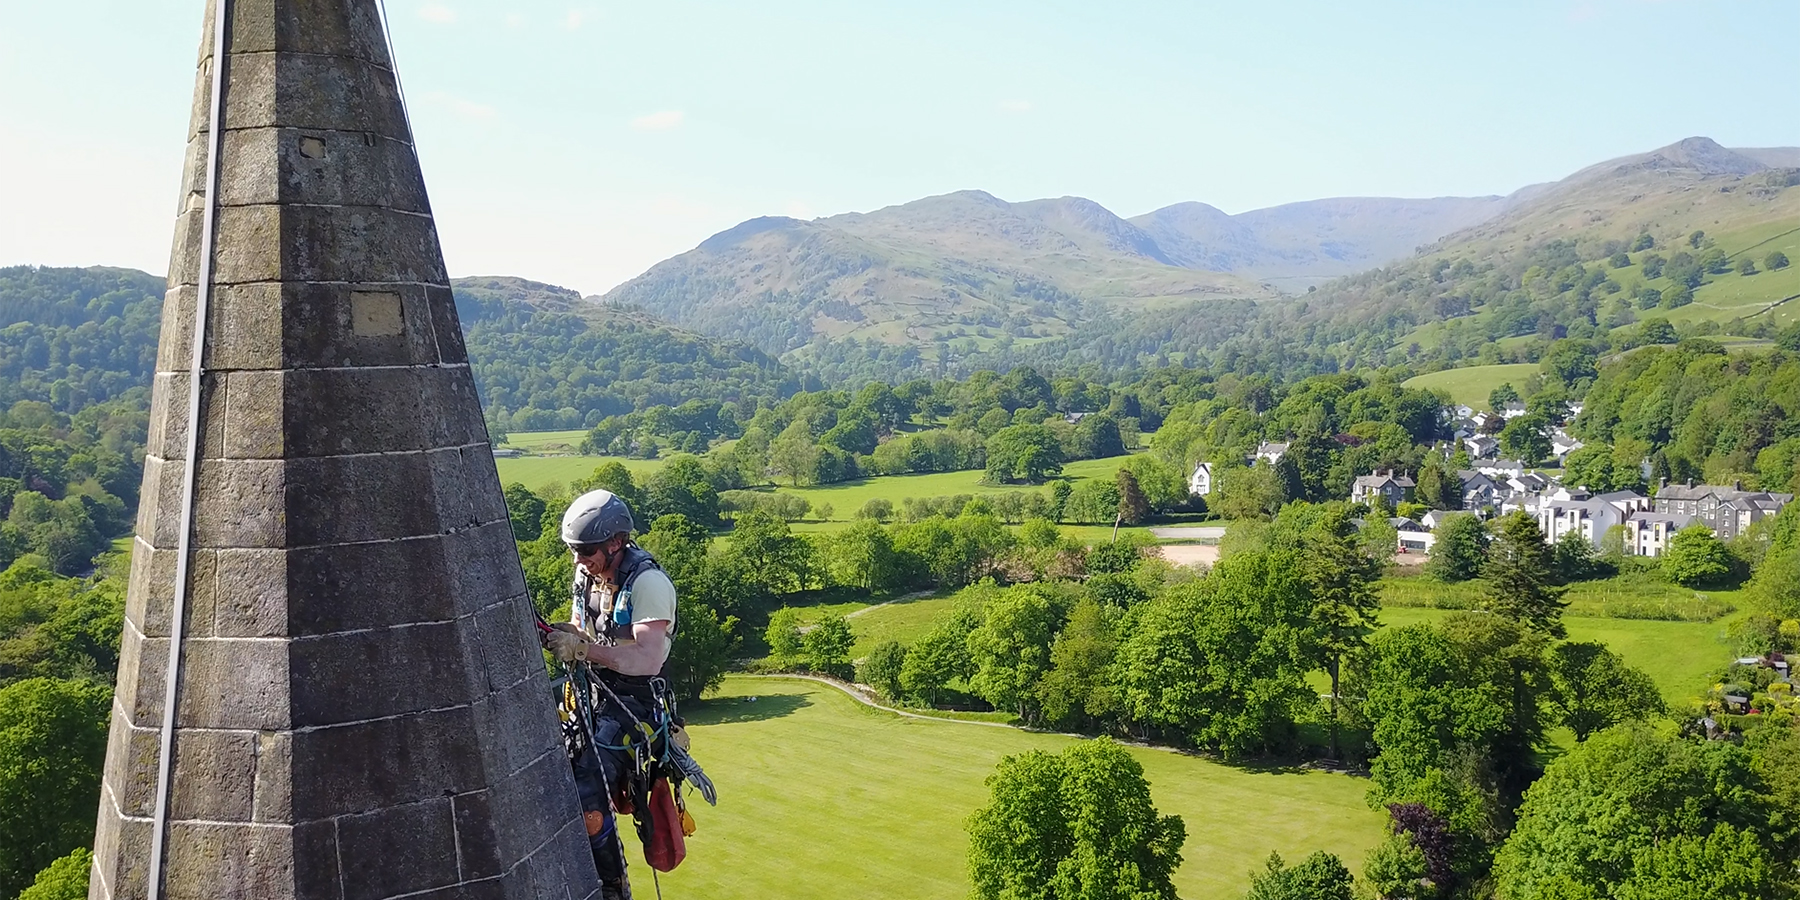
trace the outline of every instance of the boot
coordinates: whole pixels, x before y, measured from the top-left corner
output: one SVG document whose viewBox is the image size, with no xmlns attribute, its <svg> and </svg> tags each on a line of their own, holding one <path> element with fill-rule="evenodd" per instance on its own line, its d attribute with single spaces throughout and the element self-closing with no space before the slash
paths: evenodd
<svg viewBox="0 0 1800 900">
<path fill-rule="evenodd" d="M 602 879 L 600 895 L 601 900 L 631 900 L 631 892 L 628 880 L 624 878 L 616 880 L 610 880 Z"/>
</svg>

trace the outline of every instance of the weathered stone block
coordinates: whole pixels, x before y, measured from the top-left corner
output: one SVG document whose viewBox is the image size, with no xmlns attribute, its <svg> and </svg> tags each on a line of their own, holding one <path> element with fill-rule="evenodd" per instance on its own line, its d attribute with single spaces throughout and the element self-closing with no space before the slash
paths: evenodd
<svg viewBox="0 0 1800 900">
<path fill-rule="evenodd" d="M 304 821 L 373 810 L 397 804 L 469 792 L 487 786 L 478 755 L 469 749 L 475 726 L 468 707 L 296 732 L 293 737 L 292 777 L 295 784 L 307 786 L 293 795 L 294 818 Z"/>
<path fill-rule="evenodd" d="M 155 803 L 155 786 L 160 750 L 160 733 L 154 728 L 134 727 L 116 704 L 111 719 L 111 727 L 104 767 L 107 786 L 100 801 L 102 816 L 115 808 L 126 816 L 141 817 L 153 815 Z"/>
<path fill-rule="evenodd" d="M 283 126 L 311 130 L 365 131 L 384 137 L 410 141 L 392 72 L 351 57 L 317 54 L 247 51 L 229 55 L 225 119 L 227 129 Z M 190 130 L 190 136 L 206 129 L 206 99 L 196 104 L 198 126 Z"/>
<path fill-rule="evenodd" d="M 445 284 L 448 278 L 432 220 L 428 216 L 373 207 L 324 207 L 286 206 L 281 219 L 282 242 L 287 251 L 282 275 L 286 280 L 334 282 Z"/>
<path fill-rule="evenodd" d="M 295 864 L 291 829 L 266 825 L 174 821 L 169 827 L 164 892 L 170 900 L 211 900 L 222 897 L 278 897 L 292 895 Z"/>
<path fill-rule="evenodd" d="M 426 323 L 431 321 L 424 294 L 428 289 L 419 285 L 293 284 L 286 288 L 284 353 L 288 365 L 293 368 L 434 365 L 438 360 L 438 346 L 429 328 L 408 326 L 398 335 L 357 335 L 352 327 L 352 294 L 365 291 L 394 292 L 401 297 L 403 323 Z"/>
<path fill-rule="evenodd" d="M 174 748 L 174 779 L 184 790 L 173 794 L 170 810 L 171 819 L 249 822 L 252 818 L 257 768 L 258 736 L 254 731 L 183 730 L 178 733 Z"/>
<path fill-rule="evenodd" d="M 459 875 L 463 880 L 495 877 L 503 873 L 512 858 L 501 854 L 488 790 L 453 796 L 452 805 L 457 844 L 461 851 L 459 855 Z"/>
<path fill-rule="evenodd" d="M 542 652 L 533 622 L 528 598 L 516 598 L 499 602 L 473 616 L 474 627 L 464 632 L 477 643 L 469 651 L 471 659 L 485 662 L 484 685 L 489 692 L 504 691 L 543 669 Z"/>
<path fill-rule="evenodd" d="M 338 862 L 338 825 L 334 819 L 316 822 L 303 822 L 293 826 L 293 842 L 295 863 L 294 900 L 343 900 L 343 887 Z"/>
<path fill-rule="evenodd" d="M 243 370 L 218 375 L 226 387 L 226 402 L 222 415 L 214 414 L 209 417 L 208 437 L 215 431 L 222 432 L 222 456 L 234 459 L 272 459 L 281 457 L 286 453 L 287 432 L 283 416 L 286 373 L 279 371 Z"/>
<path fill-rule="evenodd" d="M 165 292 L 161 316 L 156 372 L 188 371 L 191 367 L 191 346 L 193 311 L 197 289 L 194 285 L 170 286 Z M 151 428 L 157 427 L 152 413 Z M 155 388 L 153 384 L 153 408 L 155 404 Z"/>
<path fill-rule="evenodd" d="M 508 519 L 491 450 L 483 444 L 468 448 L 457 448 L 429 451 L 432 482 L 440 520 L 447 529 L 464 529 Z"/>
<path fill-rule="evenodd" d="M 520 770 L 495 782 L 487 793 L 486 803 L 491 815 L 488 823 L 494 848 L 500 860 L 517 860 L 533 855 L 541 847 L 550 842 L 563 826 L 580 818 L 580 804 L 565 755 L 559 749 L 542 755 Z M 471 816 L 468 829 L 458 832 L 465 835 L 478 828 Z"/>
<path fill-rule="evenodd" d="M 129 624 L 121 634 L 119 671 L 114 695 L 115 703 L 130 723 L 140 728 L 158 728 L 163 718 L 163 695 L 168 649 L 168 638 L 142 638 Z"/>
<path fill-rule="evenodd" d="M 448 286 L 430 286 L 425 289 L 429 313 L 436 339 L 438 359 L 446 365 L 467 365 L 468 357 L 455 305 L 453 292 Z"/>
<path fill-rule="evenodd" d="M 146 452 L 166 460 L 181 461 L 187 458 L 188 423 L 191 379 L 188 371 L 158 373 L 153 377 L 151 405 Z M 225 380 L 217 373 L 208 372 L 201 377 L 201 457 L 216 457 L 222 455 L 224 430 L 223 416 L 219 414 L 229 402 L 225 396 L 229 389 Z"/>
<path fill-rule="evenodd" d="M 429 214 L 429 207 L 410 144 L 362 131 L 285 128 L 255 128 L 228 130 L 220 184 L 221 202 L 226 205 L 289 203 L 389 208 L 411 213 Z"/>
<path fill-rule="evenodd" d="M 390 455 L 296 459 L 288 462 L 287 494 L 288 538 L 292 546 L 316 546 L 440 534 L 444 530 L 433 497 L 436 490 L 425 453 L 403 453 Z"/>
<path fill-rule="evenodd" d="M 501 598 L 523 595 L 526 590 L 509 522 L 494 522 L 446 536 L 443 545 L 445 563 L 454 582 L 453 601 L 456 615 L 466 615 L 485 608 Z"/>
<path fill-rule="evenodd" d="M 284 640 L 235 638 L 188 639 L 184 644 L 177 726 L 183 728 L 242 729 L 275 731 L 290 727 L 288 642 Z"/>
<path fill-rule="evenodd" d="M 444 555 L 444 538 L 428 537 L 407 540 L 297 549 L 288 552 L 288 632 L 296 638 L 366 628 L 376 628 L 408 622 L 448 620 L 457 616 L 453 575 Z"/>
<path fill-rule="evenodd" d="M 459 633 L 466 621 L 431 623 L 296 639 L 291 643 L 292 715 L 295 727 L 317 727 L 437 709 L 466 703 L 470 695 L 468 663 L 461 651 Z"/>
<path fill-rule="evenodd" d="M 439 798 L 403 806 L 392 807 L 364 815 L 346 816 L 338 821 L 344 900 L 374 900 L 458 883 L 454 823 L 450 799 Z"/>
<path fill-rule="evenodd" d="M 275 548 L 283 546 L 289 530 L 284 498 L 291 485 L 286 475 L 287 463 L 281 460 L 245 459 L 207 459 L 202 457 L 195 492 L 195 542 L 206 547 Z"/>
<path fill-rule="evenodd" d="M 254 549 L 226 549 L 213 552 L 216 575 L 215 600 L 212 606 L 211 634 L 221 637 L 279 637 L 288 635 L 287 570 L 288 554 L 278 550 Z"/>
<path fill-rule="evenodd" d="M 238 0 L 233 6 L 232 51 L 284 51 L 352 56 L 384 67 L 389 65 L 385 42 L 381 40 L 380 21 L 373 0 L 289 0 L 282 4 L 282 15 L 276 15 L 275 0 Z"/>
<path fill-rule="evenodd" d="M 293 821 L 292 736 L 289 732 L 258 733 L 258 742 L 252 819 L 259 822 L 284 823 Z"/>
<path fill-rule="evenodd" d="M 147 882 L 152 832 L 148 819 L 122 819 L 103 804 L 97 823 L 94 852 L 96 879 L 106 886 L 106 895 L 117 900 L 139 900 L 148 896 Z"/>
<path fill-rule="evenodd" d="M 218 211 L 217 238 L 214 259 L 214 281 L 219 284 L 280 281 L 284 275 L 284 251 L 283 234 L 286 220 L 294 215 L 293 210 L 273 205 L 225 206 Z"/>
<path fill-rule="evenodd" d="M 283 369 L 283 286 L 276 283 L 218 285 L 214 290 L 209 307 L 209 340 L 206 365 L 213 369 Z"/>
<path fill-rule="evenodd" d="M 548 678 L 535 676 L 476 702 L 472 708 L 473 719 L 480 735 L 506 735 L 506 739 L 482 741 L 478 747 L 489 778 L 495 780 L 510 776 L 535 762 L 546 754 L 563 753 L 557 722 L 554 697 Z"/>
</svg>

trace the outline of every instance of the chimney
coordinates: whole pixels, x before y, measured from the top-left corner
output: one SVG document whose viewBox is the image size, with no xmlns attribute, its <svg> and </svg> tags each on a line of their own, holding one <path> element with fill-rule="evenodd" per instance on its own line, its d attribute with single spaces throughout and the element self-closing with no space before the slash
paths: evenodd
<svg viewBox="0 0 1800 900">
<path fill-rule="evenodd" d="M 376 0 L 213 0 L 208 5 L 152 394 L 149 434 L 90 887 L 92 898 L 125 898 L 590 897 L 599 890 L 485 427 Z"/>
</svg>

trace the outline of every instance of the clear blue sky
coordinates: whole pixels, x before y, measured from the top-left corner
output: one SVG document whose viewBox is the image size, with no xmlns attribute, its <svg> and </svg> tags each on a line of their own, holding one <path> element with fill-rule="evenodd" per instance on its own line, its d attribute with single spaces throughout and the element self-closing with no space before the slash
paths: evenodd
<svg viewBox="0 0 1800 900">
<path fill-rule="evenodd" d="M 1800 3 L 1565 0 L 1550 2 L 909 2 L 770 0 L 751 3 L 387 0 L 425 172 L 452 274 L 517 274 L 597 293 L 749 216 L 824 216 L 973 187 L 1013 200 L 1079 194 L 1127 216 L 1186 199 L 1234 211 L 1334 195 L 1428 196 L 1503 193 L 1606 159 L 1705 134 L 1728 146 L 1800 145 Z M 165 271 L 203 4 L 200 0 L 0 0 L 0 264 L 113 264 Z"/>
</svg>

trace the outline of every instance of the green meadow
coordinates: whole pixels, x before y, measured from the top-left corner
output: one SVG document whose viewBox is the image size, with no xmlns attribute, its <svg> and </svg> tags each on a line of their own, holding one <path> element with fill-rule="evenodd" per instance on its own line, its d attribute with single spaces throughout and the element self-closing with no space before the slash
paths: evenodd
<svg viewBox="0 0 1800 900">
<path fill-rule="evenodd" d="M 873 498 L 886 498 L 898 506 L 905 497 L 925 498 L 963 494 L 979 495 L 1018 491 L 1044 491 L 1045 485 L 995 485 L 982 482 L 984 470 L 973 469 L 952 472 L 882 476 L 813 487 L 776 486 L 776 490 L 805 497 L 815 507 L 828 503 L 833 509 L 832 520 L 850 520 L 864 503 Z M 1063 475 L 1073 482 L 1096 477 L 1111 479 L 1124 457 L 1113 458 L 1075 461 L 1064 466 Z"/>
<path fill-rule="evenodd" d="M 1453 402 L 1479 409 L 1487 408 L 1489 394 L 1502 384 L 1509 383 L 1522 390 L 1525 379 L 1538 372 L 1540 367 L 1535 364 L 1504 364 L 1497 365 L 1474 366 L 1445 370 L 1414 377 L 1404 382 L 1404 386 L 1409 388 L 1446 391 Z"/>
<path fill-rule="evenodd" d="M 1732 652 L 1724 637 L 1729 619 L 1711 622 L 1681 622 L 1573 616 L 1563 617 L 1570 641 L 1600 641 L 1651 677 L 1671 705 L 1684 703 L 1708 687 L 1711 674 L 1726 665 Z M 1424 608 L 1384 608 L 1381 613 L 1381 625 L 1388 627 L 1440 621 L 1453 611 Z"/>
<path fill-rule="evenodd" d="M 541 491 L 544 487 L 553 483 L 567 485 L 578 479 L 589 476 L 599 466 L 609 461 L 616 461 L 624 464 L 636 480 L 641 481 L 661 467 L 665 461 L 658 459 L 640 459 L 617 457 L 579 456 L 524 456 L 495 459 L 501 484 L 520 483 L 534 491 Z"/>
<path fill-rule="evenodd" d="M 963 722 L 907 718 L 863 706 L 834 688 L 804 680 L 732 676 L 717 697 L 683 707 L 694 736 L 693 752 L 719 786 L 719 807 L 690 800 L 700 831 L 688 840 L 688 858 L 677 871 L 660 877 L 665 896 L 717 899 L 810 898 L 837 900 L 949 900 L 967 895 L 964 820 L 987 799 L 983 782 L 1002 757 L 1035 749 L 1054 752 L 1078 739 Z M 1159 811 L 1182 816 L 1188 834 L 1175 884 L 1188 900 L 1235 900 L 1272 850 L 1293 861 L 1320 848 L 1338 854 L 1354 872 L 1384 833 L 1384 815 L 1364 803 L 1367 780 L 1337 774 L 1235 767 L 1158 749 L 1132 749 L 1144 766 Z M 646 866 L 633 865 L 638 896 L 653 896 Z"/>
</svg>

